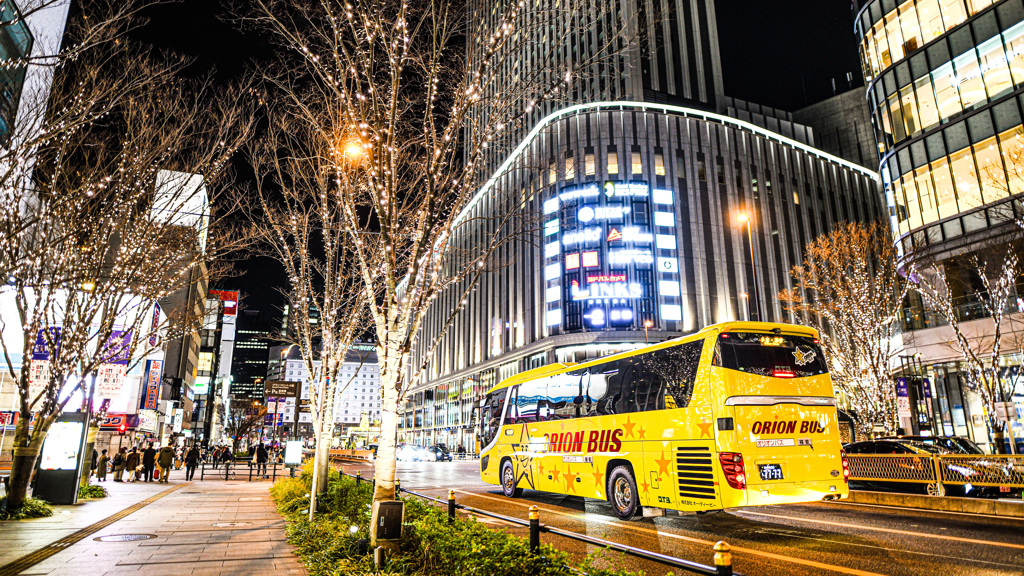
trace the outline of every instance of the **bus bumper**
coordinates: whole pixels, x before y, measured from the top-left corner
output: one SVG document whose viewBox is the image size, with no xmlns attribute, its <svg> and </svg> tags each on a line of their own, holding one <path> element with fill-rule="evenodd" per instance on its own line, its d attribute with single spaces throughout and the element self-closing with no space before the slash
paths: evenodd
<svg viewBox="0 0 1024 576">
<path fill-rule="evenodd" d="M 837 479 L 797 482 L 766 484 L 748 486 L 746 506 L 755 506 L 814 502 L 846 499 L 849 495 L 849 488 L 842 478 Z"/>
</svg>

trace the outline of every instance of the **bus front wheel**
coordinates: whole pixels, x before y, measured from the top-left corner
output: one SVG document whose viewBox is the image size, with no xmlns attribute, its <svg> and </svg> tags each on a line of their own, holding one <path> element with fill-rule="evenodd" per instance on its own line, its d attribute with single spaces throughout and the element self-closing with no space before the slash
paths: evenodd
<svg viewBox="0 0 1024 576">
<path fill-rule="evenodd" d="M 612 471 L 609 481 L 609 490 L 608 499 L 616 516 L 621 519 L 628 520 L 634 517 L 639 509 L 637 486 L 631 470 L 626 466 L 618 466 Z"/>
<path fill-rule="evenodd" d="M 502 486 L 504 495 L 511 498 L 521 496 L 523 489 L 516 487 L 516 481 L 514 468 L 511 461 L 507 460 L 502 464 L 501 477 Z"/>
</svg>

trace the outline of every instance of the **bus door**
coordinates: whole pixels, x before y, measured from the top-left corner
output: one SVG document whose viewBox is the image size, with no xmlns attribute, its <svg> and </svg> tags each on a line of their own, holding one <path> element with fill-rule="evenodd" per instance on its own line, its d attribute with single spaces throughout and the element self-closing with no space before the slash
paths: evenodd
<svg viewBox="0 0 1024 576">
<path fill-rule="evenodd" d="M 748 487 L 767 493 L 774 486 L 812 481 L 834 480 L 842 474 L 838 428 L 833 388 L 820 347 L 812 337 L 778 334 L 727 332 L 719 336 L 712 372 L 720 398 L 721 413 L 718 417 L 719 454 L 722 459 L 733 453 L 738 463 L 741 457 Z"/>
</svg>

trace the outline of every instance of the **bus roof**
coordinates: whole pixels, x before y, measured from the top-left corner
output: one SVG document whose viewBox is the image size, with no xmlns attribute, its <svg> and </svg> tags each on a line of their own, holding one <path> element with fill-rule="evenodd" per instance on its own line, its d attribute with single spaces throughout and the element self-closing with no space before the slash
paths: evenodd
<svg viewBox="0 0 1024 576">
<path fill-rule="evenodd" d="M 712 332 L 719 333 L 733 331 L 770 331 L 777 328 L 784 332 L 800 334 L 816 338 L 820 337 L 818 331 L 813 328 L 796 324 L 743 321 L 732 321 L 708 326 L 694 333 L 638 348 L 600 357 L 580 363 L 554 363 L 521 372 L 503 380 L 490 389 L 487 393 L 545 376 L 567 372 L 573 369 L 589 366 L 674 346 L 678 344 L 706 337 Z"/>
</svg>

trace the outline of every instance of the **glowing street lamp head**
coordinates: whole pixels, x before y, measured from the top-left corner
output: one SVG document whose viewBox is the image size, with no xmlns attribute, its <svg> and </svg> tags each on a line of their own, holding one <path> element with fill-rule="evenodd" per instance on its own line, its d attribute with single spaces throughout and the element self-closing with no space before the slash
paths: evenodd
<svg viewBox="0 0 1024 576">
<path fill-rule="evenodd" d="M 365 155 L 365 151 L 362 143 L 354 139 L 348 141 L 343 144 L 342 151 L 345 157 L 350 161 L 360 161 Z"/>
<path fill-rule="evenodd" d="M 648 319 L 644 321 L 644 327 L 647 328 L 651 328 L 653 325 L 653 321 L 652 321 Z"/>
<path fill-rule="evenodd" d="M 737 217 L 737 221 L 741 223 L 745 223 L 749 221 L 749 216 L 745 213 L 740 213 Z"/>
</svg>

